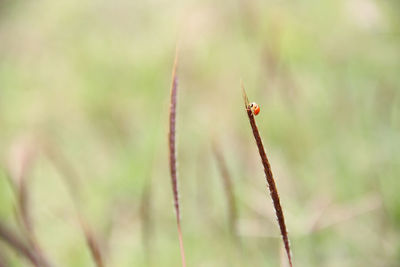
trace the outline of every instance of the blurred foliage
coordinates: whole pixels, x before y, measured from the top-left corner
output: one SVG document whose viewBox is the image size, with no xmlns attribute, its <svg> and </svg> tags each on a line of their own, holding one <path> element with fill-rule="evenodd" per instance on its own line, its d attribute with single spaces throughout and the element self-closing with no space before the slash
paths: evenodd
<svg viewBox="0 0 400 267">
<path fill-rule="evenodd" d="M 178 125 L 179 174 L 184 242 L 189 266 L 277 266 L 281 260 L 281 243 L 262 169 L 241 100 L 240 77 L 244 80 L 250 98 L 261 105 L 261 114 L 257 119 L 272 165 L 288 226 L 295 266 L 397 266 L 400 261 L 400 152 L 400 33 L 397 1 L 356 0 L 306 1 L 101 1 L 2 1 L 0 6 L 0 155 L 2 160 L 0 178 L 0 219 L 18 229 L 14 214 L 15 198 L 5 171 L 20 162 L 9 155 L 14 147 L 28 143 L 39 148 L 44 141 L 60 152 L 77 175 L 82 196 L 81 208 L 103 246 L 109 266 L 179 266 L 180 260 L 168 166 L 167 126 L 170 79 L 176 41 L 180 43 Z M 29 176 L 31 200 L 30 206 L 40 244 L 51 260 L 62 266 L 94 266 L 73 210 L 73 195 L 67 190 L 63 174 L 44 153 L 38 153 Z M 211 147 L 211 140 L 216 140 L 225 155 L 234 183 L 239 205 L 239 245 L 228 234 L 226 199 Z M 144 208 L 149 210 L 149 235 L 144 235 L 141 203 L 145 185 L 150 185 L 150 200 Z M 12 266 L 26 266 L 25 262 L 0 243 Z"/>
</svg>

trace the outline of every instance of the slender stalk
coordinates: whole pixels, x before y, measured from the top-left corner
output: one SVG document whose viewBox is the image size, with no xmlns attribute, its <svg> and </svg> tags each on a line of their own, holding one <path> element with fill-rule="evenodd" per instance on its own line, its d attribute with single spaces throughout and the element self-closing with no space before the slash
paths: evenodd
<svg viewBox="0 0 400 267">
<path fill-rule="evenodd" d="M 101 251 L 99 246 L 95 238 L 91 229 L 81 215 L 78 214 L 79 219 L 81 227 L 85 236 L 87 244 L 90 250 L 93 259 L 96 264 L 97 267 L 103 267 L 105 266 L 102 257 Z"/>
<path fill-rule="evenodd" d="M 17 237 L 17 235 L 13 232 L 1 222 L 0 223 L 0 239 L 2 240 L 16 251 L 21 255 L 31 262 L 33 266 L 42 266 L 39 257 L 35 252 L 35 251 L 28 246 L 21 240 Z"/>
<path fill-rule="evenodd" d="M 46 267 L 52 266 L 45 255 L 38 241 L 35 233 L 30 211 L 29 207 L 30 201 L 30 196 L 27 183 L 26 177 L 21 177 L 18 195 L 18 205 L 20 212 L 22 224 L 28 240 L 33 249 L 35 250 L 40 260 L 40 265 Z"/>
<path fill-rule="evenodd" d="M 37 151 L 36 147 L 32 148 L 29 144 L 21 143 L 23 145 L 20 149 L 13 152 L 19 152 L 21 156 L 13 160 L 20 167 L 19 171 L 10 163 L 9 169 L 7 172 L 8 177 L 16 197 L 17 207 L 17 219 L 26 238 L 30 247 L 36 254 L 39 266 L 50 267 L 51 265 L 39 243 L 35 231 L 31 213 L 30 188 L 28 182 L 30 172 L 37 157 Z"/>
<path fill-rule="evenodd" d="M 258 149 L 259 153 L 264 169 L 264 171 L 275 210 L 279 225 L 284 245 L 289 262 L 290 266 L 292 266 L 291 252 L 289 242 L 285 221 L 281 205 L 279 196 L 273 175 L 272 173 L 270 164 L 265 151 L 264 146 L 259 133 L 254 116 L 250 108 L 249 103 L 244 87 L 242 82 L 242 88 L 243 96 L 245 104 L 245 108 L 247 113 L 252 130 Z"/>
<path fill-rule="evenodd" d="M 171 178 L 175 210 L 176 214 L 177 225 L 180 250 L 182 261 L 182 266 L 186 267 L 185 255 L 184 250 L 182 235 L 180 217 L 180 210 L 178 192 L 177 170 L 176 165 L 176 128 L 176 117 L 177 95 L 177 75 L 176 75 L 178 56 L 178 51 L 176 51 L 172 74 L 171 97 L 169 117 L 169 158 Z"/>
</svg>

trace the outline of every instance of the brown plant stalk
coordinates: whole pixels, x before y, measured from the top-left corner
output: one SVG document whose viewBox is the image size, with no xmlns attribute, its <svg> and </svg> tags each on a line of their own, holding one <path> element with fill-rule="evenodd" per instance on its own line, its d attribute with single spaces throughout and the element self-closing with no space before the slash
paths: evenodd
<svg viewBox="0 0 400 267">
<path fill-rule="evenodd" d="M 8 169 L 6 172 L 15 195 L 17 204 L 16 211 L 17 219 L 27 240 L 29 245 L 38 257 L 38 266 L 50 267 L 51 265 L 39 243 L 35 233 L 31 212 L 30 185 L 28 184 L 29 176 L 37 156 L 37 148 L 33 145 L 25 141 L 20 141 L 13 146 L 12 153 L 10 153 L 10 157 L 8 165 Z"/>
<path fill-rule="evenodd" d="M 14 232 L 1 222 L 0 223 L 0 239 L 2 240 L 16 251 L 21 255 L 31 262 L 33 266 L 42 266 L 39 256 L 34 249 L 32 249 L 21 240 L 18 237 Z"/>
<path fill-rule="evenodd" d="M 85 237 L 86 241 L 87 244 L 89 248 L 93 259 L 96 264 L 97 267 L 105 267 L 101 252 L 100 247 L 91 229 L 87 223 L 82 216 L 82 215 L 78 214 L 79 219 L 81 227 Z"/>
<path fill-rule="evenodd" d="M 178 192 L 177 170 L 176 165 L 176 116 L 177 96 L 177 73 L 176 75 L 178 56 L 178 51 L 176 51 L 172 74 L 171 97 L 170 101 L 169 122 L 169 158 L 171 179 L 176 217 L 178 234 L 180 249 L 181 256 L 182 260 L 182 266 L 186 267 L 185 255 L 184 250 L 182 235 L 180 217 L 180 210 Z"/>
<path fill-rule="evenodd" d="M 250 108 L 249 102 L 244 88 L 243 83 L 242 84 L 242 88 L 243 96 L 245 104 L 245 108 L 247 113 L 252 130 L 258 149 L 261 160 L 263 165 L 266 178 L 276 214 L 278 221 L 284 245 L 289 262 L 290 266 L 292 266 L 291 252 L 289 242 L 285 221 L 281 205 L 279 196 L 269 161 L 266 154 L 263 143 L 260 136 L 253 113 Z"/>
<path fill-rule="evenodd" d="M 30 193 L 29 193 L 27 181 L 25 177 L 20 177 L 20 184 L 19 189 L 18 187 L 19 192 L 17 192 L 18 196 L 18 205 L 21 221 L 24 228 L 25 233 L 29 243 L 36 252 L 40 261 L 40 266 L 47 267 L 51 266 L 50 262 L 45 255 L 38 241 L 35 233 L 30 211 Z"/>
</svg>

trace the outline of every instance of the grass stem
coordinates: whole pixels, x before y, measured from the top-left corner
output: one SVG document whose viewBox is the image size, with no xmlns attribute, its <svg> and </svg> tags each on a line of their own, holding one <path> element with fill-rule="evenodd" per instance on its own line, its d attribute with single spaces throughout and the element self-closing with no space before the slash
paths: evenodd
<svg viewBox="0 0 400 267">
<path fill-rule="evenodd" d="M 186 263 L 183 243 L 181 227 L 180 216 L 180 211 L 178 191 L 177 171 L 176 164 L 177 159 L 176 154 L 176 118 L 177 96 L 177 80 L 178 82 L 176 71 L 177 71 L 178 53 L 178 48 L 176 51 L 175 57 L 172 74 L 171 97 L 169 117 L 169 158 L 171 178 L 174 201 L 174 204 L 176 215 L 178 234 L 180 249 L 181 256 L 182 260 L 182 266 L 186 267 Z"/>
<path fill-rule="evenodd" d="M 252 130 L 258 149 L 259 153 L 264 169 L 264 171 L 273 203 L 275 211 L 278 221 L 284 245 L 290 266 L 292 267 L 292 263 L 290 246 L 284 216 L 280 202 L 280 200 L 275 181 L 272 173 L 270 164 L 266 154 L 262 140 L 260 136 L 259 132 L 253 113 L 250 108 L 249 103 L 244 87 L 242 82 L 242 91 L 246 110 Z"/>
</svg>

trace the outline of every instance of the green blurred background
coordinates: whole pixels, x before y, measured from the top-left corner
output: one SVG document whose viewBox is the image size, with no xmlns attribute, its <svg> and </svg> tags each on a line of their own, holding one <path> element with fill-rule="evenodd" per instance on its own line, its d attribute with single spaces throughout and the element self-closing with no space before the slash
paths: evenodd
<svg viewBox="0 0 400 267">
<path fill-rule="evenodd" d="M 53 161 L 57 157 L 78 181 L 81 209 L 102 247 L 108 266 L 181 266 L 169 173 L 167 143 L 169 94 L 175 46 L 180 39 L 178 117 L 177 134 L 183 235 L 188 266 L 286 266 L 280 236 L 260 161 L 241 99 L 240 79 L 244 80 L 250 100 L 261 105 L 261 114 L 256 118 L 272 165 L 287 222 L 295 266 L 400 266 L 400 74 L 400 4 L 396 1 L 352 0 L 311 1 L 165 1 L 161 0 L 137 1 L 22 1 L 1 0 L 0 8 L 0 219 L 16 231 L 21 232 L 15 216 L 16 200 L 6 174 L 20 171 L 25 158 L 31 158 L 29 177 L 30 209 L 39 243 L 46 255 L 57 266 L 94 266 L 73 207 L 77 192 L 69 192 L 62 172 Z M 226 200 L 222 181 L 212 149 L 213 141 L 222 152 L 233 180 L 239 215 L 236 239 L 230 235 Z M 30 266 L 4 243 L 0 243 L 0 250 L 10 266 Z M 57 152 L 51 156 L 43 152 L 43 144 Z"/>
</svg>

